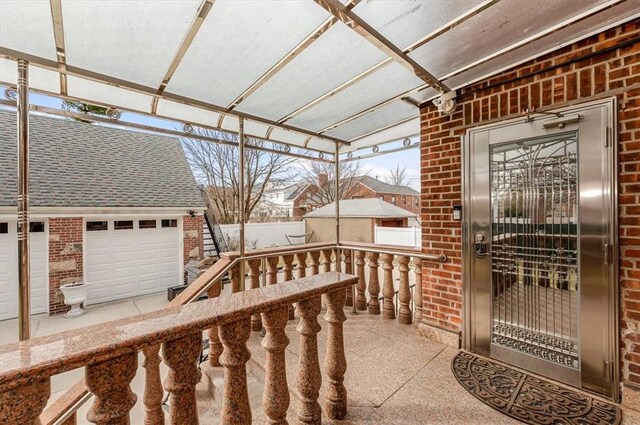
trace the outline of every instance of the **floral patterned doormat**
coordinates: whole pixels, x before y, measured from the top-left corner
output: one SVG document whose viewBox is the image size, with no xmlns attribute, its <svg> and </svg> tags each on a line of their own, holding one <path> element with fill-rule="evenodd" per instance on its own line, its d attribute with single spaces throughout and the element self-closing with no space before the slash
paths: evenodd
<svg viewBox="0 0 640 425">
<path fill-rule="evenodd" d="M 622 410 L 614 404 L 606 402 L 583 393 L 557 385 L 550 381 L 523 372 L 474 354 L 462 351 L 452 359 L 452 371 L 459 383 L 476 398 L 491 407 L 513 418 L 528 424 L 574 424 L 578 425 L 605 424 L 620 425 L 622 418 Z"/>
</svg>

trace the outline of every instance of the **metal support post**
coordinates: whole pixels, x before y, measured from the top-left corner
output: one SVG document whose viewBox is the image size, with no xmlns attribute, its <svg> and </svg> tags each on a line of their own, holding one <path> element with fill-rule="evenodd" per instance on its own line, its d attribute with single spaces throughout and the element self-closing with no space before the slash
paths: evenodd
<svg viewBox="0 0 640 425">
<path fill-rule="evenodd" d="M 334 160 L 335 166 L 335 191 L 336 213 L 336 245 L 340 245 L 340 221 L 339 223 L 340 215 L 340 182 L 339 151 L 339 144 L 335 142 L 335 156 Z"/>
<path fill-rule="evenodd" d="M 29 64 L 26 60 L 17 60 L 18 69 L 17 84 L 17 106 L 18 178 L 18 192 L 17 203 L 19 270 L 18 277 L 18 291 L 19 303 L 18 307 L 19 323 L 19 341 L 30 339 L 30 266 L 29 243 L 29 147 Z"/>
<path fill-rule="evenodd" d="M 241 116 L 239 119 L 239 215 L 239 242 L 240 256 L 243 260 L 246 256 L 245 237 L 245 145 L 244 120 Z M 245 289 L 245 260 L 240 261 L 240 287 L 243 292 Z"/>
</svg>

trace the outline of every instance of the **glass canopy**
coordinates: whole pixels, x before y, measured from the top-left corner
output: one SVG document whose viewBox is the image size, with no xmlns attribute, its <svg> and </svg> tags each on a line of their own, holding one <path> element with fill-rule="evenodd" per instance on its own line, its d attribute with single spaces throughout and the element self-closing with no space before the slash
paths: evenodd
<svg viewBox="0 0 640 425">
<path fill-rule="evenodd" d="M 640 0 L 501 0 L 179 0 L 137 1 L 5 0 L 0 2 L 0 84 L 15 88 L 18 58 L 30 61 L 30 89 L 38 92 L 236 133 L 239 118 L 245 119 L 245 131 L 249 136 L 332 155 L 338 142 L 342 153 L 350 157 L 385 152 L 384 144 L 402 141 L 405 149 L 417 145 L 407 141 L 419 134 L 419 106 L 447 91 L 457 89 L 539 55 L 640 16 Z"/>
</svg>

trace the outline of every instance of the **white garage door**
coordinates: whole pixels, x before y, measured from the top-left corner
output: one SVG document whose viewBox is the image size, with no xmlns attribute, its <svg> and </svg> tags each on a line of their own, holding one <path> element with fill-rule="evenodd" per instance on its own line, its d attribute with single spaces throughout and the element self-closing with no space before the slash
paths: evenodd
<svg viewBox="0 0 640 425">
<path fill-rule="evenodd" d="M 98 219 L 85 221 L 85 279 L 88 284 L 88 304 L 92 304 L 162 291 L 168 287 L 182 283 L 180 272 L 181 253 L 180 248 L 180 234 L 178 230 L 178 219 L 134 219 L 102 220 Z"/>
<path fill-rule="evenodd" d="M 18 261 L 17 238 L 17 221 L 5 221 L 0 219 L 0 320 L 15 318 L 18 314 Z M 31 297 L 31 314 L 45 313 L 47 309 L 48 292 L 47 287 L 47 259 L 48 253 L 46 235 L 46 221 L 31 222 L 30 245 Z"/>
</svg>

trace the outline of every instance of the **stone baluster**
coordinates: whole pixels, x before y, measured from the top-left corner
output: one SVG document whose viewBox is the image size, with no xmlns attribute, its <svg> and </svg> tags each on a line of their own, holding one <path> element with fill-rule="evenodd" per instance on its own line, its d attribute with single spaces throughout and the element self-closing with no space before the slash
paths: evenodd
<svg viewBox="0 0 640 425">
<path fill-rule="evenodd" d="M 420 321 L 422 317 L 423 311 L 422 280 L 422 260 L 419 258 L 414 258 L 414 267 L 415 279 L 414 296 L 415 312 L 414 317 L 416 322 Z"/>
<path fill-rule="evenodd" d="M 409 282 L 409 266 L 408 266 L 410 258 L 405 256 L 398 256 L 399 270 L 399 292 L 398 299 L 399 303 L 398 318 L 399 322 L 403 324 L 412 324 L 412 312 L 410 306 L 411 298 L 411 294 Z"/>
<path fill-rule="evenodd" d="M 233 424 L 251 424 L 252 418 L 247 386 L 246 363 L 252 355 L 247 348 L 246 344 L 250 335 L 250 318 L 246 318 L 220 326 L 220 338 L 224 347 L 221 362 L 225 368 L 223 398 L 221 410 L 221 421 L 222 425 Z"/>
<path fill-rule="evenodd" d="M 279 260 L 278 256 L 273 257 L 267 257 L 266 261 L 267 265 L 267 273 L 266 271 L 267 279 L 267 285 L 277 284 L 277 276 L 278 270 L 277 268 Z"/>
<path fill-rule="evenodd" d="M 344 255 L 345 269 L 345 273 L 348 274 L 353 274 L 353 270 L 352 255 L 353 255 L 352 250 L 343 250 Z"/>
<path fill-rule="evenodd" d="M 379 257 L 379 254 L 375 252 L 371 252 L 368 254 L 369 262 L 369 291 L 370 299 L 368 304 L 369 314 L 380 314 L 380 304 L 378 299 L 380 290 L 378 270 L 379 265 L 378 261 Z"/>
<path fill-rule="evenodd" d="M 222 344 L 220 343 L 219 336 L 219 331 L 218 326 L 212 326 L 208 331 L 209 343 L 208 360 L 210 366 L 217 367 L 221 366 L 220 361 L 220 356 L 223 350 Z M 220 297 L 222 286 L 221 282 L 217 282 L 211 286 L 207 292 L 209 299 Z"/>
<path fill-rule="evenodd" d="M 258 258 L 253 260 L 248 260 L 248 265 L 249 271 L 248 273 L 250 281 L 250 285 L 251 289 L 256 289 L 260 287 L 260 264 L 261 262 Z M 251 327 L 252 331 L 262 331 L 262 323 L 260 314 L 256 314 L 251 317 Z"/>
<path fill-rule="evenodd" d="M 30 380 L 26 383 L 19 384 L 15 381 L 9 382 L 0 388 L 0 423 L 7 425 L 40 425 L 41 422 L 39 418 L 46 405 L 51 393 L 50 378 Z"/>
<path fill-rule="evenodd" d="M 300 395 L 300 401 L 298 415 L 298 422 L 305 424 L 321 424 L 321 410 L 318 400 L 322 377 L 319 364 L 317 341 L 317 335 L 321 328 L 317 320 L 317 317 L 321 310 L 321 297 L 316 297 L 298 303 L 298 311 L 300 316 L 300 320 L 296 330 L 300 333 L 300 347 L 299 370 L 297 378 L 297 389 Z"/>
<path fill-rule="evenodd" d="M 395 291 L 393 281 L 393 271 L 394 267 L 393 265 L 394 255 L 390 254 L 384 254 L 381 256 L 383 272 L 383 311 L 382 311 L 384 319 L 395 319 L 395 308 L 394 303 Z"/>
<path fill-rule="evenodd" d="M 294 256 L 292 255 L 283 255 L 282 257 L 284 265 L 283 267 L 284 277 L 284 282 L 293 280 L 293 267 L 292 263 L 293 263 Z M 294 307 L 292 303 L 288 308 L 289 319 L 292 320 L 295 318 Z"/>
<path fill-rule="evenodd" d="M 288 309 L 285 307 L 266 313 L 262 313 L 266 334 L 262 341 L 262 346 L 266 350 L 265 373 L 265 386 L 262 400 L 263 410 L 268 419 L 268 424 L 277 425 L 287 424 L 286 415 L 290 401 L 289 396 L 285 363 L 285 350 L 289 342 L 289 340 L 285 332 L 288 316 Z"/>
<path fill-rule="evenodd" d="M 169 402 L 170 408 L 170 424 L 198 424 L 198 416 L 196 398 L 196 384 L 200 381 L 201 373 L 197 365 L 197 361 L 201 353 L 202 347 L 202 333 L 198 332 L 163 343 L 163 358 L 169 370 L 165 383 L 165 388 L 170 394 Z"/>
<path fill-rule="evenodd" d="M 338 272 L 342 272 L 342 249 L 338 248 L 334 250 L 335 256 L 335 266 L 334 270 Z"/>
<path fill-rule="evenodd" d="M 332 254 L 333 250 L 331 249 L 326 249 L 321 251 L 322 253 L 322 262 L 323 268 L 322 272 L 325 273 L 331 271 Z"/>
<path fill-rule="evenodd" d="M 345 269 L 345 274 L 353 274 L 353 270 L 352 257 L 353 254 L 351 250 L 343 250 L 344 255 Z M 354 288 L 349 286 L 346 290 L 347 294 L 346 303 L 345 305 L 350 307 L 353 306 L 354 298 Z"/>
<path fill-rule="evenodd" d="M 355 253 L 355 257 L 356 273 L 358 280 L 356 287 L 356 306 L 357 310 L 366 310 L 367 308 L 366 290 L 365 267 L 365 252 L 358 249 Z"/>
<path fill-rule="evenodd" d="M 310 251 L 309 254 L 311 258 L 311 261 L 310 265 L 312 270 L 311 271 L 311 275 L 315 275 L 319 274 L 319 264 L 320 251 Z"/>
<path fill-rule="evenodd" d="M 165 423 L 164 418 L 164 412 L 162 408 L 162 403 L 164 394 L 160 374 L 160 368 L 161 358 L 159 355 L 160 345 L 153 345 L 143 349 L 144 358 L 142 366 L 145 370 L 145 383 L 143 401 L 145 413 L 144 422 L 145 425 L 162 425 Z"/>
<path fill-rule="evenodd" d="M 297 264 L 297 277 L 298 279 L 302 278 L 306 276 L 306 269 L 307 265 L 306 263 L 307 257 L 307 253 L 305 252 L 300 252 L 302 253 L 297 253 L 296 252 L 295 257 Z"/>
<path fill-rule="evenodd" d="M 244 278 L 240 276 L 241 272 L 240 262 L 238 264 L 231 268 L 229 272 L 229 277 L 231 281 L 232 287 L 232 293 L 236 293 L 241 291 L 242 288 L 241 283 L 241 279 Z"/>
<path fill-rule="evenodd" d="M 346 298 L 346 294 L 345 290 L 339 290 L 328 293 L 324 296 L 327 309 L 324 319 L 328 322 L 327 337 L 327 344 L 325 360 L 325 369 L 328 380 L 326 394 L 325 414 L 331 419 L 336 420 L 342 419 L 346 416 L 347 410 L 347 392 L 343 382 L 347 366 L 346 358 L 344 349 L 343 326 L 343 322 L 347 319 L 344 313 L 344 309 Z"/>
<path fill-rule="evenodd" d="M 131 408 L 135 405 L 137 398 L 130 388 L 130 382 L 135 376 L 138 364 L 138 357 L 136 352 L 131 352 L 100 362 L 88 364 L 85 369 L 85 381 L 88 389 L 94 396 L 94 401 L 87 414 L 87 418 L 90 422 L 100 425 L 126 425 L 130 424 L 129 413 Z"/>
</svg>

